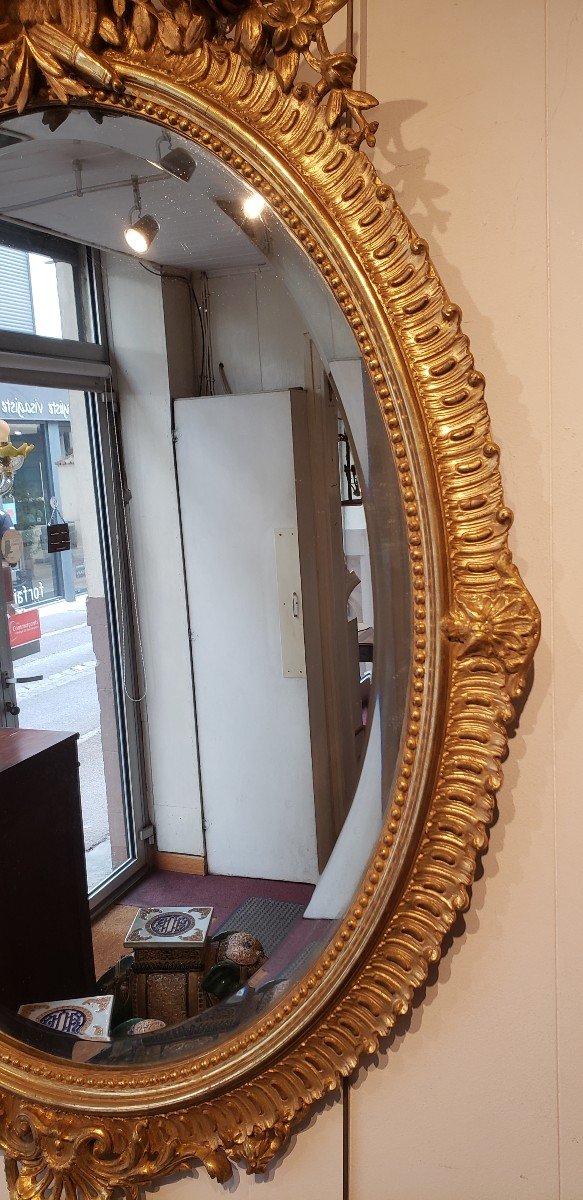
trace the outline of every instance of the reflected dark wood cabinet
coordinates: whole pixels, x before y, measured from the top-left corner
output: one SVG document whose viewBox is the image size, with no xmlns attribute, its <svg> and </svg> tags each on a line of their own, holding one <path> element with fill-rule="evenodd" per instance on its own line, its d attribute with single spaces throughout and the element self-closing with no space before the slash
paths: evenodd
<svg viewBox="0 0 583 1200">
<path fill-rule="evenodd" d="M 80 997 L 95 993 L 95 982 L 78 772 L 77 735 L 19 729 L 1 729 L 0 734 L 0 910 L 3 930 L 0 940 L 0 1003 L 14 1010 L 22 1003 Z"/>
</svg>

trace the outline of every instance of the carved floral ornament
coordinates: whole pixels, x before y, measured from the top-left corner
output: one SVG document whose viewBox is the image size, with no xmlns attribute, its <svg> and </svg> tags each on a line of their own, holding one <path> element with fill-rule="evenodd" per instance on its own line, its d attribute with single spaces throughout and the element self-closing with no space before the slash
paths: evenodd
<svg viewBox="0 0 583 1200">
<path fill-rule="evenodd" d="M 180 55 L 185 68 L 189 56 L 203 56 L 230 43 L 254 67 L 267 65 L 275 72 L 284 92 L 292 90 L 302 59 L 321 77 L 317 84 L 297 84 L 298 96 L 309 96 L 317 105 L 325 101 L 326 121 L 331 128 L 347 117 L 354 119 L 357 129 L 345 127 L 342 137 L 357 147 L 364 139 L 372 147 L 377 124 L 368 124 L 362 112 L 377 105 L 374 97 L 351 88 L 357 61 L 353 54 L 330 54 L 323 27 L 347 0 L 257 0 L 250 4 L 244 0 L 109 0 L 14 0 L 6 5 L 7 14 L 0 27 L 0 79 L 7 81 L 7 101 L 21 113 L 29 102 L 38 71 L 44 75 L 50 97 L 66 103 L 69 98 L 87 96 L 83 77 L 91 83 L 122 90 L 114 68 L 103 60 L 108 46 L 130 56 L 152 51 L 170 70 L 172 56 Z"/>
<path fill-rule="evenodd" d="M 233 1161 L 262 1172 L 318 1098 L 334 1090 L 409 1008 L 457 915 L 467 904 L 477 856 L 486 847 L 515 698 L 522 693 L 540 632 L 539 614 L 507 551 L 511 512 L 504 506 L 496 445 L 492 442 L 482 376 L 476 370 L 457 307 L 448 298 L 426 250 L 361 148 L 373 144 L 376 125 L 366 122 L 374 98 L 353 88 L 356 59 L 330 50 L 324 27 L 346 0 L 0 0 L 0 116 L 42 107 L 55 127 L 74 105 L 85 106 L 99 120 L 104 111 L 124 111 L 150 119 L 204 145 L 264 195 L 321 272 L 353 330 L 376 392 L 398 474 L 407 524 L 413 597 L 413 660 L 401 762 L 382 833 L 352 907 L 319 961 L 274 1012 L 215 1051 L 174 1064 L 110 1070 L 43 1057 L 0 1033 L 0 1145 L 4 1150 L 11 1193 L 22 1200 L 107 1200 L 117 1188 L 133 1198 L 141 1186 L 199 1161 L 218 1180 L 228 1179 Z M 403 838 L 413 826 L 421 831 L 413 849 Z"/>
</svg>

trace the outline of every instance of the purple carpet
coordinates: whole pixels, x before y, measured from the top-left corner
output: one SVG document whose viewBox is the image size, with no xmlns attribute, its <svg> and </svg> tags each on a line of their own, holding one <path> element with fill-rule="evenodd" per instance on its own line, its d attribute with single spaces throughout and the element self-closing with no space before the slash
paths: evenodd
<svg viewBox="0 0 583 1200">
<path fill-rule="evenodd" d="M 124 896 L 123 905 L 151 906 L 167 906 L 171 905 L 188 906 L 212 905 L 214 909 L 211 931 L 223 923 L 242 902 L 255 896 L 307 905 L 314 891 L 314 885 L 243 877 L 214 875 L 198 876 L 183 873 L 155 870 Z"/>
</svg>

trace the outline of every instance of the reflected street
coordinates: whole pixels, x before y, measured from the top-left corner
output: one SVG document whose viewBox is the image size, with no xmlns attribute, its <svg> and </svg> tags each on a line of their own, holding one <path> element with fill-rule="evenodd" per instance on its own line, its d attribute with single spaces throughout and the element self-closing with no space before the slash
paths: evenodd
<svg viewBox="0 0 583 1200">
<path fill-rule="evenodd" d="M 86 597 L 81 595 L 74 602 L 56 601 L 40 608 L 41 638 L 40 652 L 23 656 L 15 662 L 15 673 L 20 677 L 43 674 L 42 680 L 18 685 L 19 721 L 21 727 L 79 733 L 78 743 L 83 813 L 84 839 L 90 888 L 106 873 L 104 866 L 110 865 L 108 813 L 101 741 L 100 712 L 96 681 L 96 661 L 92 645 L 91 632 L 87 624 Z"/>
</svg>

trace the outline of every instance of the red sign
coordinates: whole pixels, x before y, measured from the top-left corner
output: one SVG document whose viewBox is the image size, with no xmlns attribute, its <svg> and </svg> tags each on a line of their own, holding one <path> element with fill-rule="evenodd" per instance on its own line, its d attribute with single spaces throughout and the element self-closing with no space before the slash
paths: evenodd
<svg viewBox="0 0 583 1200">
<path fill-rule="evenodd" d="M 13 649 L 41 639 L 41 630 L 39 612 L 36 608 L 21 613 L 13 614 L 8 616 L 10 645 Z"/>
</svg>

